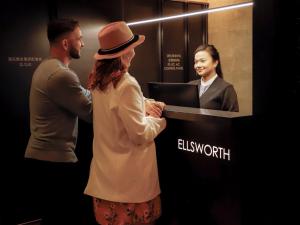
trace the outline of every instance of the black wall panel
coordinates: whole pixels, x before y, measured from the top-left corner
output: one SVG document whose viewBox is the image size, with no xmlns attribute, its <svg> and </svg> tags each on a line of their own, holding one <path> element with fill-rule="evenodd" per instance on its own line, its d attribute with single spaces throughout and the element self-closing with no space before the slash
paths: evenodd
<svg viewBox="0 0 300 225">
<path fill-rule="evenodd" d="M 162 22 L 162 52 L 163 82 L 184 82 L 185 73 L 187 69 L 185 63 L 185 34 L 185 19 L 181 18 L 174 20 L 169 20 Z M 171 16 L 184 13 L 184 3 L 166 1 L 163 5 L 162 13 L 164 17 Z"/>
<path fill-rule="evenodd" d="M 299 61 L 295 56 L 296 51 L 295 20 L 295 15 L 290 11 L 299 12 L 300 9 L 298 1 L 296 6 L 292 3 L 288 5 L 286 1 L 280 0 L 265 0 L 263 1 L 255 0 L 253 10 L 253 113 L 256 117 L 256 136 L 260 138 L 260 143 L 257 147 L 260 153 L 253 163 L 255 166 L 250 173 L 254 174 L 250 177 L 252 184 L 249 188 L 249 203 L 247 206 L 250 214 L 248 224 L 258 223 L 261 224 L 292 224 L 291 207 L 290 202 L 295 196 L 296 191 L 293 187 L 293 178 L 297 163 L 293 162 L 294 152 L 297 149 L 299 137 L 298 133 L 292 132 L 291 129 L 299 129 L 300 124 L 299 115 L 299 94 L 297 94 L 298 65 Z"/>
<path fill-rule="evenodd" d="M 187 26 L 188 43 L 187 52 L 188 63 L 187 76 L 187 81 L 196 80 L 194 79 L 199 79 L 199 77 L 194 70 L 194 52 L 197 47 L 202 44 L 204 44 L 208 42 L 208 17 L 207 15 L 203 15 L 201 16 L 197 16 L 189 17 L 187 20 L 188 25 Z M 208 4 L 194 4 L 190 3 L 192 4 L 188 4 L 188 12 L 193 12 L 203 10 L 207 8 L 208 8 Z"/>
<path fill-rule="evenodd" d="M 29 218 L 34 217 L 35 213 L 31 211 L 31 206 L 26 195 L 23 191 L 27 185 L 26 180 L 23 179 L 23 166 L 22 168 L 23 156 L 29 135 L 29 116 L 28 99 L 32 74 L 37 65 L 48 55 L 48 45 L 46 37 L 46 26 L 49 17 L 48 10 L 48 4 L 45 0 L 37 2 L 29 0 L 30 1 L 6 1 L 1 4 L 0 22 L 1 30 L 1 56 L 0 61 L 1 73 L 0 78 L 2 86 L 0 90 L 1 106 L 1 115 L 2 121 L 1 125 L 2 134 L 1 138 L 2 142 L 0 162 L 1 172 L 0 224 L 14 224 L 22 221 L 25 217 Z"/>
<path fill-rule="evenodd" d="M 148 96 L 148 92 L 147 83 L 150 81 L 157 81 L 161 79 L 160 70 L 160 54 L 159 43 L 160 39 L 159 32 L 159 23 L 151 23 L 147 24 L 131 26 L 132 31 L 137 34 L 142 34 L 146 36 L 144 43 L 135 49 L 136 55 L 131 65 L 130 70 L 131 75 L 135 77 L 138 81 L 142 88 L 142 90 L 145 96 Z M 124 0 L 124 9 L 123 13 L 124 17 L 123 19 L 127 22 L 131 22 L 155 18 L 159 16 L 159 0 L 145 1 L 134 0 L 128 1 Z"/>
</svg>

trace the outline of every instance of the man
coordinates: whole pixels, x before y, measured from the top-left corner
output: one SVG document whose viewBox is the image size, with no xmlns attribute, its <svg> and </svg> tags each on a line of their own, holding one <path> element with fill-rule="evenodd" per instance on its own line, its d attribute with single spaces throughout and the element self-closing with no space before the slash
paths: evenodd
<svg viewBox="0 0 300 225">
<path fill-rule="evenodd" d="M 68 67 L 72 59 L 80 59 L 80 51 L 84 44 L 82 40 L 82 33 L 77 21 L 70 19 L 59 19 L 49 22 L 47 30 L 47 34 L 50 45 L 50 57 L 44 60 L 37 68 L 33 74 L 30 93 L 30 125 L 31 135 L 25 152 L 26 164 L 29 170 L 31 176 L 32 191 L 35 196 L 42 218 L 42 224 L 51 224 L 55 225 L 66 224 L 80 224 L 80 220 L 78 216 L 80 212 L 79 208 L 82 191 L 82 186 L 78 169 L 78 160 L 74 151 L 76 146 L 78 127 L 78 117 L 86 121 L 90 122 L 92 118 L 91 115 L 92 108 L 90 92 L 81 86 L 78 76 Z"/>
</svg>

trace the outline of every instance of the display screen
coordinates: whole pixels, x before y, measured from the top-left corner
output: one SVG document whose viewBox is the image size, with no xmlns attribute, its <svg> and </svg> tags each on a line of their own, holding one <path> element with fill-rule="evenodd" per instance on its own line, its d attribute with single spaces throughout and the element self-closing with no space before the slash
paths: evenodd
<svg viewBox="0 0 300 225">
<path fill-rule="evenodd" d="M 149 82 L 148 85 L 150 98 L 154 99 L 157 101 L 161 101 L 168 105 L 174 105 L 178 106 L 191 107 L 200 108 L 200 103 L 199 96 L 198 85 L 187 83 L 176 83 L 156 82 Z"/>
</svg>

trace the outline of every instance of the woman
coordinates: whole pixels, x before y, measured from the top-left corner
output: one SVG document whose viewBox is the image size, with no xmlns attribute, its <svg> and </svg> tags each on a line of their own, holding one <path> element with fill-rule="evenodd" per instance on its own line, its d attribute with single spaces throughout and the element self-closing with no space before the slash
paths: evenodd
<svg viewBox="0 0 300 225">
<path fill-rule="evenodd" d="M 218 52 L 216 48 L 212 45 L 201 45 L 195 50 L 194 63 L 194 68 L 197 74 L 201 77 L 199 80 L 191 81 L 191 83 L 199 85 L 200 107 L 201 108 L 220 110 L 227 111 L 239 111 L 239 107 L 236 92 L 233 86 L 224 80 L 221 65 L 220 57 Z"/>
<path fill-rule="evenodd" d="M 85 190 L 86 194 L 93 197 L 94 211 L 97 222 L 102 225 L 130 225 L 153 224 L 160 215 L 160 189 L 158 176 L 154 138 L 165 128 L 166 122 L 164 118 L 157 118 L 147 114 L 145 110 L 144 98 L 140 87 L 136 80 L 128 72 L 131 62 L 135 55 L 134 48 L 142 43 L 146 37 L 142 35 L 133 35 L 129 27 L 122 21 L 108 24 L 99 32 L 98 37 L 101 48 L 95 56 L 96 61 L 94 69 L 90 77 L 89 86 L 92 92 L 94 137 L 93 144 L 93 155 L 88 183 Z M 160 115 L 163 108 L 160 108 Z"/>
</svg>

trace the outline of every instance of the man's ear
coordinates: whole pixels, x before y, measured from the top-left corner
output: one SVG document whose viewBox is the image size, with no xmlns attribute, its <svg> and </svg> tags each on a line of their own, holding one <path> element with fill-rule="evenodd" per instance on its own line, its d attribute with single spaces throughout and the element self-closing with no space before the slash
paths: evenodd
<svg viewBox="0 0 300 225">
<path fill-rule="evenodd" d="M 69 44 L 67 39 L 63 39 L 61 42 L 62 46 L 64 50 L 68 50 L 68 48 Z"/>
</svg>

